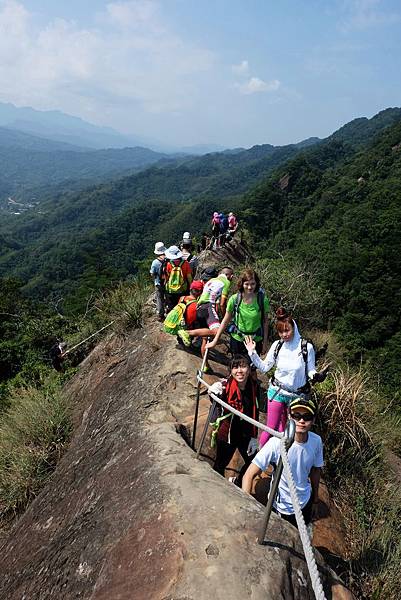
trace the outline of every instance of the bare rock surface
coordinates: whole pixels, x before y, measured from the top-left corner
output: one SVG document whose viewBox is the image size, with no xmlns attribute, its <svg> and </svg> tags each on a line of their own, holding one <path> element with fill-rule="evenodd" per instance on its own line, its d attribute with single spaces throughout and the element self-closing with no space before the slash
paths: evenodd
<svg viewBox="0 0 401 600">
<path fill-rule="evenodd" d="M 205 599 L 306 600 L 314 598 L 297 530 L 273 514 L 269 527 L 266 546 L 257 545 L 256 539 L 264 507 L 214 472 L 208 459 L 198 460 L 178 431 L 191 431 L 196 391 L 195 375 L 200 359 L 177 348 L 174 338 L 161 332 L 160 326 L 151 319 L 143 330 L 134 331 L 124 340 L 113 336 L 98 346 L 82 364 L 79 372 L 68 386 L 67 392 L 74 406 L 75 433 L 70 446 L 46 487 L 1 542 L 0 599 L 5 600 L 89 599 L 94 600 L 201 600 Z M 197 439 L 208 413 L 209 400 L 202 394 Z M 340 583 L 322 566 L 327 598 L 334 597 L 330 585 Z M 216 369 L 224 372 L 224 367 L 213 362 Z M 204 452 L 212 457 L 207 443 Z"/>
</svg>

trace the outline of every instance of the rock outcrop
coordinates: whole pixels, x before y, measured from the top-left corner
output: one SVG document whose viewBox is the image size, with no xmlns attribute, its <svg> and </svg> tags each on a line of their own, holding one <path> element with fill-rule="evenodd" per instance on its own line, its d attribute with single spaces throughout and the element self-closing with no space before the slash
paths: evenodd
<svg viewBox="0 0 401 600">
<path fill-rule="evenodd" d="M 197 460 L 179 432 L 190 429 L 196 393 L 195 376 L 200 358 L 180 350 L 173 338 L 162 333 L 152 318 L 143 330 L 136 330 L 124 339 L 113 336 L 98 346 L 85 361 L 66 390 L 74 406 L 75 433 L 71 444 L 48 484 L 1 543 L 0 598 L 10 600 L 84 599 L 103 600 L 153 600 L 268 599 L 305 600 L 314 598 L 297 530 L 273 515 L 269 526 L 266 546 L 257 545 L 256 538 L 264 507 L 211 470 L 207 458 Z M 332 598 L 331 585 L 335 580 L 323 566 L 323 577 L 328 596 Z M 202 395 L 199 436 L 210 402 Z"/>
</svg>

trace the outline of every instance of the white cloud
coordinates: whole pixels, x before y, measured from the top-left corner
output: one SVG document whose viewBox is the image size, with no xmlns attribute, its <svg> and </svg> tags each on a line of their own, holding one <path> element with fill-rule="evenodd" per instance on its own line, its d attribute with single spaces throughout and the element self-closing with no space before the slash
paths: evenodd
<svg viewBox="0 0 401 600">
<path fill-rule="evenodd" d="M 247 60 L 243 60 L 237 65 L 232 65 L 231 70 L 232 68 L 232 72 L 238 75 L 245 75 L 248 73 L 249 69 L 249 64 Z"/>
<path fill-rule="evenodd" d="M 257 77 L 252 77 L 243 84 L 236 83 L 235 86 L 240 92 L 242 94 L 246 95 L 250 95 L 255 93 L 266 92 L 271 92 L 276 91 L 280 88 L 280 83 L 278 80 L 274 80 L 266 82 Z"/>
<path fill-rule="evenodd" d="M 197 92 L 198 79 L 213 68 L 215 56 L 208 50 L 194 45 L 181 39 L 164 23 L 160 4 L 152 0 L 120 1 L 107 4 L 105 11 L 97 17 L 94 25 L 85 29 L 75 22 L 57 18 L 41 29 L 34 27 L 32 17 L 21 2 L 14 0 L 0 0 L 0 100 L 42 109 L 55 108 L 93 120 L 94 116 L 116 113 L 130 106 L 132 115 L 143 113 L 171 113 L 184 109 Z"/>
<path fill-rule="evenodd" d="M 343 0 L 343 10 L 345 13 L 345 17 L 340 24 L 340 28 L 345 32 L 352 30 L 365 30 L 374 27 L 390 25 L 401 21 L 401 12 L 394 12 L 387 10 L 383 5 L 382 0 Z"/>
</svg>

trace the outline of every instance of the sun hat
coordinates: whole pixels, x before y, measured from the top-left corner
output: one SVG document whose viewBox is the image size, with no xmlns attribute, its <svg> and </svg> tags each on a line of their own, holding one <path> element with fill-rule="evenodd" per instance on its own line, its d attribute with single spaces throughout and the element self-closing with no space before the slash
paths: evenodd
<svg viewBox="0 0 401 600">
<path fill-rule="evenodd" d="M 309 411 L 312 415 L 315 415 L 317 411 L 317 405 L 315 401 L 314 401 L 310 398 L 304 398 L 298 397 L 294 399 L 289 403 L 289 407 L 290 413 L 294 410 L 298 408 L 304 408 Z"/>
<path fill-rule="evenodd" d="M 190 288 L 191 290 L 202 291 L 204 286 L 203 282 L 200 280 L 195 280 L 191 283 Z"/>
<path fill-rule="evenodd" d="M 165 252 L 166 258 L 170 260 L 172 260 L 179 259 L 183 257 L 183 255 L 181 251 L 177 246 L 173 245 L 168 248 Z"/>
<path fill-rule="evenodd" d="M 157 242 L 155 245 L 154 254 L 158 255 L 165 254 L 166 250 L 166 249 L 163 242 Z"/>
</svg>

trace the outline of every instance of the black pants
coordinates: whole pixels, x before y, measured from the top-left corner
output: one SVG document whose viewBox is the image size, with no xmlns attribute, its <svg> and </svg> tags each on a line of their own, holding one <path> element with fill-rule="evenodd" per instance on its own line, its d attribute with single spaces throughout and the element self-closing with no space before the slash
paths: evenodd
<svg viewBox="0 0 401 600">
<path fill-rule="evenodd" d="M 188 291 L 183 291 L 185 292 L 175 293 L 177 294 L 166 293 L 165 297 L 166 299 L 167 313 L 171 310 L 177 305 L 180 298 L 181 297 L 187 295 Z"/>
<path fill-rule="evenodd" d="M 302 513 L 304 517 L 305 523 L 307 525 L 311 522 L 312 512 L 313 501 L 312 500 L 312 495 L 311 497 L 307 503 L 302 510 Z M 287 515 L 288 514 L 279 513 L 281 517 L 285 520 L 289 522 L 296 527 L 297 527 L 297 523 L 296 521 L 295 514 Z M 274 511 L 277 512 L 279 511 Z"/>
<path fill-rule="evenodd" d="M 247 450 L 251 437 L 241 437 L 236 440 L 236 443 L 230 443 L 217 439 L 216 450 L 216 459 L 212 468 L 223 476 L 224 476 L 226 467 L 230 462 L 237 448 L 245 462 L 239 474 L 236 478 L 235 484 L 241 488 L 242 483 L 242 479 L 249 465 L 252 461 L 256 454 L 256 453 L 248 457 Z"/>
<path fill-rule="evenodd" d="M 231 336 L 230 337 L 230 351 L 232 355 L 236 355 L 237 354 L 241 355 L 248 356 L 248 352 L 243 342 L 235 339 Z M 256 352 L 260 355 L 262 352 L 263 343 L 262 341 L 258 341 L 257 343 L 256 341 Z"/>
</svg>

